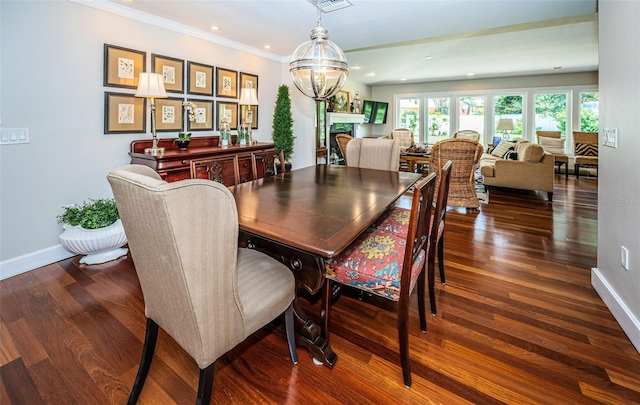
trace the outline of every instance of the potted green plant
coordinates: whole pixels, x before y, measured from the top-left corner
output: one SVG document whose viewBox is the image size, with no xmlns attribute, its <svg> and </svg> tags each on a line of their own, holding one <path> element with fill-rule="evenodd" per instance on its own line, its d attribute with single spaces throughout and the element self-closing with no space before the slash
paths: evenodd
<svg viewBox="0 0 640 405">
<path fill-rule="evenodd" d="M 56 217 L 58 223 L 62 224 L 64 230 L 60 237 L 61 245 L 67 250 L 73 253 L 86 255 L 79 262 L 86 264 L 97 264 L 116 259 L 126 254 L 128 249 L 121 248 L 127 241 L 114 199 L 90 199 L 89 202 L 83 202 L 81 206 L 76 205 L 64 207 L 63 214 Z"/>
<path fill-rule="evenodd" d="M 291 170 L 291 166 L 290 159 L 293 153 L 295 136 L 293 134 L 293 122 L 291 108 L 291 102 L 289 92 L 289 87 L 286 85 L 281 85 L 278 89 L 277 100 L 276 98 L 272 128 L 272 139 L 276 148 L 282 150 L 287 170 Z"/>
<path fill-rule="evenodd" d="M 174 143 L 178 146 L 179 150 L 186 150 L 190 142 L 191 137 L 191 133 L 189 132 L 179 132 L 178 134 L 178 138 L 174 140 Z"/>
<path fill-rule="evenodd" d="M 188 101 L 183 101 L 182 105 L 184 110 L 185 121 L 194 122 L 196 119 L 196 110 L 197 106 L 194 102 Z M 191 132 L 178 132 L 178 138 L 173 141 L 178 146 L 179 150 L 186 150 L 190 142 L 191 138 Z M 187 128 L 186 123 L 185 124 L 185 128 Z"/>
</svg>

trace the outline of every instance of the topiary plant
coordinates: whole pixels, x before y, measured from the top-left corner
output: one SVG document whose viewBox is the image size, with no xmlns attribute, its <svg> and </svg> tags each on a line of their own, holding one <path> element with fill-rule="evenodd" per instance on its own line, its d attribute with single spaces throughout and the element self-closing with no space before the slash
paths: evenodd
<svg viewBox="0 0 640 405">
<path fill-rule="evenodd" d="M 64 207 L 64 213 L 56 217 L 58 224 L 68 224 L 72 226 L 80 226 L 85 229 L 97 229 L 106 227 L 113 224 L 120 218 L 117 209 L 116 203 L 114 199 L 103 199 L 91 200 L 90 198 L 90 202 L 85 202 L 80 206 L 74 206 Z"/>
<path fill-rule="evenodd" d="M 289 89 L 287 85 L 280 85 L 278 91 L 273 118 L 272 133 L 272 138 L 276 148 L 283 151 L 285 162 L 289 162 L 294 148 L 294 141 L 295 137 L 292 130 L 293 122 L 291 108 L 291 102 L 289 94 Z"/>
</svg>

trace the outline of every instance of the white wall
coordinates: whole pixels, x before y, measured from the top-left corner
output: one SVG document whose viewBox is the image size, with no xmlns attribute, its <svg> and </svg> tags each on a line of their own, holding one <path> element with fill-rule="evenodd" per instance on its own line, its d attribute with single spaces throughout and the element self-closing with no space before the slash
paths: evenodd
<svg viewBox="0 0 640 405">
<path fill-rule="evenodd" d="M 129 134 L 107 135 L 103 133 L 104 91 L 134 93 L 135 91 L 103 86 L 103 44 L 107 43 L 147 52 L 147 65 L 150 69 L 150 54 L 154 53 L 259 75 L 259 126 L 252 134 L 260 141 L 270 141 L 273 112 L 278 86 L 284 83 L 290 87 L 294 120 L 294 132 L 297 137 L 292 162 L 295 168 L 306 166 L 315 162 L 313 128 L 313 103 L 301 95 L 292 83 L 283 63 L 160 27 L 67 1 L 1 1 L 0 6 L 0 47 L 2 54 L 0 69 L 2 128 L 29 128 L 31 140 L 29 144 L 0 146 L 0 277 L 5 277 L 59 260 L 71 255 L 59 246 L 58 237 L 62 229 L 55 219 L 65 205 L 81 202 L 90 198 L 111 197 L 111 191 L 105 176 L 109 170 L 129 162 L 129 143 L 135 139 L 149 139 L 151 134 Z M 176 133 L 159 133 L 159 137 L 174 138 Z M 218 133 L 212 131 L 197 134 L 213 135 Z"/>
<path fill-rule="evenodd" d="M 600 31 L 599 50 L 600 76 L 600 134 L 604 128 L 617 128 L 619 132 L 618 148 L 603 147 L 600 141 L 598 177 L 598 250 L 597 269 L 593 269 L 592 280 L 594 286 L 636 347 L 640 352 L 640 237 L 640 181 L 638 177 L 640 156 L 640 78 L 638 71 L 640 64 L 640 2 L 601 0 L 599 4 L 599 23 Z M 628 247 L 630 268 L 626 271 L 621 264 L 621 246 Z"/>
</svg>

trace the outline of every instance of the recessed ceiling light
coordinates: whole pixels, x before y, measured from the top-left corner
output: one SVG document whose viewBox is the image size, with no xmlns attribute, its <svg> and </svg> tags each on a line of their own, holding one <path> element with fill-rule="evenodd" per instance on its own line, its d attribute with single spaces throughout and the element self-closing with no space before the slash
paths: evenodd
<svg viewBox="0 0 640 405">
<path fill-rule="evenodd" d="M 473 76 L 476 74 L 472 72 L 470 72 L 466 74 L 468 75 L 466 76 Z"/>
<path fill-rule="evenodd" d="M 404 78 L 401 78 L 400 81 L 405 81 L 408 79 Z"/>
<path fill-rule="evenodd" d="M 368 76 L 372 77 L 376 75 L 375 72 L 369 72 L 371 73 L 367 73 L 366 76 Z"/>
<path fill-rule="evenodd" d="M 267 49 L 271 49 L 271 46 L 269 45 L 264 45 L 264 48 Z"/>
<path fill-rule="evenodd" d="M 553 69 L 556 70 L 560 69 L 563 67 L 561 66 L 554 66 Z"/>
<path fill-rule="evenodd" d="M 434 58 L 430 55 L 428 55 L 424 58 L 428 60 Z"/>
<path fill-rule="evenodd" d="M 210 29 L 215 31 L 219 30 L 219 27 L 217 26 L 211 26 Z"/>
<path fill-rule="evenodd" d="M 361 66 L 355 65 L 353 66 L 352 66 L 349 68 L 356 70 L 358 70 L 362 68 Z"/>
</svg>

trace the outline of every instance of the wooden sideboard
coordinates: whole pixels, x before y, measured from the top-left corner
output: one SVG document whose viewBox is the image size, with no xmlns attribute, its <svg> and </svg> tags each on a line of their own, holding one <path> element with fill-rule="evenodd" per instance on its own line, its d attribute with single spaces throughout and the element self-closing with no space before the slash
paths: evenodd
<svg viewBox="0 0 640 405">
<path fill-rule="evenodd" d="M 172 182 L 190 178 L 190 166 L 191 160 L 196 159 L 237 155 L 239 163 L 240 182 L 252 181 L 251 158 L 251 153 L 276 147 L 273 143 L 259 143 L 248 146 L 233 145 L 226 147 L 219 146 L 219 136 L 205 136 L 203 137 L 193 137 L 187 150 L 182 151 L 173 143 L 173 139 L 159 139 L 158 146 L 165 148 L 165 153 L 157 156 L 145 154 L 144 149 L 152 146 L 152 140 L 136 140 L 131 143 L 130 148 L 131 163 L 145 165 L 150 167 L 160 174 L 165 181 Z M 225 166 L 224 171 L 225 185 L 233 185 L 233 168 Z M 236 141 L 233 135 L 232 142 Z"/>
</svg>

